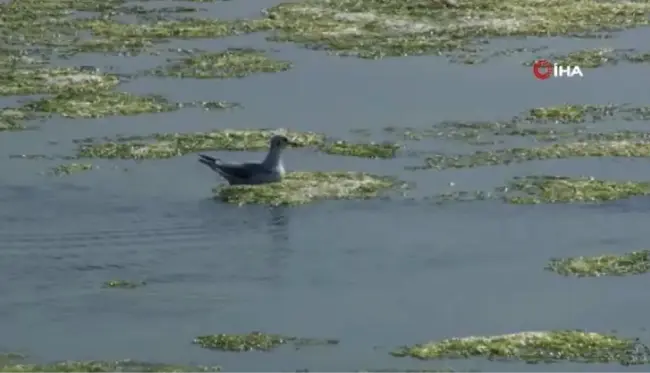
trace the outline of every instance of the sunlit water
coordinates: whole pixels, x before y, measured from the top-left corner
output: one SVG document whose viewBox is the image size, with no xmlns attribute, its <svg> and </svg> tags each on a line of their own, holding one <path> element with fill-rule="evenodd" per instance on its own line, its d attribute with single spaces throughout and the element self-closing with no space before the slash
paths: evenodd
<svg viewBox="0 0 650 373">
<path fill-rule="evenodd" d="M 58 178 L 40 174 L 60 161 L 9 159 L 10 154 L 70 155 L 74 138 L 173 131 L 185 132 L 225 128 L 288 128 L 323 132 L 333 136 L 350 137 L 351 128 L 371 129 L 378 135 L 385 126 L 427 126 L 443 120 L 504 120 L 529 108 L 564 103 L 645 103 L 649 86 L 645 66 L 629 65 L 585 71 L 585 79 L 538 82 L 521 62 L 535 56 L 529 53 L 497 58 L 478 66 L 451 64 L 444 58 L 418 57 L 372 61 L 335 57 L 285 44 L 267 44 L 263 34 L 215 40 L 175 42 L 164 47 L 212 49 L 249 46 L 275 50 L 274 57 L 291 60 L 296 65 L 291 71 L 230 80 L 137 78 L 119 88 L 134 93 L 158 93 L 177 101 L 224 100 L 242 102 L 244 109 L 210 112 L 190 108 L 172 113 L 85 120 L 50 119 L 37 131 L 0 134 L 0 275 L 0 350 L 23 352 L 41 360 L 129 358 L 162 362 L 220 365 L 229 370 L 331 370 L 441 368 L 496 370 L 644 370 L 613 365 L 530 365 L 489 362 L 484 360 L 425 362 L 391 357 L 388 352 L 397 346 L 457 336 L 510 333 L 525 330 L 581 328 L 602 332 L 618 330 L 621 335 L 646 339 L 647 310 L 650 305 L 645 277 L 583 279 L 563 278 L 542 270 L 548 258 L 630 251 L 648 246 L 649 199 L 637 198 L 599 206 L 508 206 L 496 201 L 438 206 L 419 198 L 443 192 L 491 188 L 516 175 L 546 173 L 618 179 L 648 179 L 650 165 L 644 160 L 587 159 L 535 162 L 512 166 L 450 171 L 404 171 L 404 166 L 422 163 L 422 159 L 373 160 L 328 156 L 300 149 L 287 153 L 287 168 L 303 170 L 356 170 L 397 176 L 418 185 L 410 200 L 327 202 L 296 208 L 233 207 L 210 199 L 216 176 L 197 162 L 194 155 L 161 161 L 98 161 L 99 170 Z M 198 335 L 216 333 L 244 333 L 255 330 L 305 337 L 339 338 L 341 345 L 241 354 L 207 351 L 189 343 Z M 590 46 L 635 47 L 648 38 L 648 30 L 634 30 L 610 40 L 509 40 L 495 42 L 495 48 L 548 45 L 557 53 Z M 128 58 L 81 55 L 60 65 L 96 65 L 129 74 L 162 64 L 164 57 L 144 56 Z M 262 3 L 235 1 L 203 6 L 221 17 L 254 16 Z M 128 291 L 101 289 L 102 282 L 112 279 L 146 280 L 148 286 Z M 221 158 L 248 160 L 262 156 L 254 153 L 217 153 Z M 647 124 L 612 122 L 601 125 L 608 128 L 643 128 Z M 429 142 L 408 143 L 412 149 L 433 151 Z M 450 142 L 440 146 L 451 152 L 462 145 Z"/>
</svg>

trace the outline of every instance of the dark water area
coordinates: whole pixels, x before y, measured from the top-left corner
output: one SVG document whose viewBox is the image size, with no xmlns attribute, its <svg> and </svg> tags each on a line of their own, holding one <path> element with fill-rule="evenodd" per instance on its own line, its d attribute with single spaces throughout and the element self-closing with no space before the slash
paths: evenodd
<svg viewBox="0 0 650 373">
<path fill-rule="evenodd" d="M 632 65 L 586 70 L 584 79 L 538 82 L 520 62 L 535 56 L 527 53 L 495 58 L 483 65 L 450 64 L 444 57 L 407 57 L 373 61 L 337 57 L 287 44 L 268 43 L 258 34 L 215 40 L 183 41 L 183 48 L 215 49 L 242 46 L 274 49 L 274 57 L 291 60 L 296 66 L 287 72 L 220 81 L 184 79 L 138 78 L 119 87 L 130 93 L 159 93 L 175 101 L 222 100 L 241 102 L 244 108 L 212 112 L 189 108 L 171 113 L 95 119 L 49 118 L 39 130 L 0 134 L 0 293 L 0 350 L 22 352 L 41 360 L 84 359 L 125 359 L 215 365 L 231 371 L 264 371 L 450 368 L 489 371 L 644 371 L 643 366 L 557 364 L 540 366 L 482 360 L 427 362 L 395 358 L 387 353 L 397 346 L 454 337 L 511 333 L 526 330 L 575 329 L 609 332 L 650 341 L 645 330 L 650 303 L 645 276 L 586 279 L 564 278 L 542 270 L 549 258 L 624 252 L 649 247 L 650 199 L 638 198 L 596 206 L 510 206 L 498 201 L 437 205 L 417 198 L 457 190 L 492 188 L 517 175 L 547 173 L 615 179 L 648 180 L 650 165 L 644 160 L 581 159 L 532 162 L 519 165 L 444 171 L 406 171 L 403 166 L 418 164 L 421 159 L 370 160 L 323 155 L 304 150 L 288 151 L 285 162 L 289 170 L 355 170 L 395 176 L 418 185 L 409 199 L 326 202 L 295 208 L 235 207 L 211 200 L 211 189 L 218 180 L 191 155 L 160 161 L 98 161 L 99 170 L 59 178 L 40 174 L 60 161 L 9 159 L 12 154 L 72 154 L 71 140 L 85 137 L 197 131 L 225 128 L 286 128 L 321 132 L 342 138 L 351 137 L 350 130 L 431 125 L 444 120 L 487 120 L 509 118 L 529 108 L 569 103 L 646 103 L 649 79 L 644 65 Z M 341 339 L 340 345 L 239 354 L 203 350 L 190 342 L 198 335 L 217 333 L 245 333 L 255 330 L 290 335 Z M 108 57 L 86 54 L 58 64 L 112 66 L 117 72 L 132 73 L 158 65 L 166 56 Z M 218 9 L 229 17 L 255 16 L 261 7 L 274 5 L 275 1 L 206 3 L 203 17 Z M 526 40 L 559 51 L 603 45 L 603 41 L 556 39 Z M 629 31 L 604 43 L 616 49 L 642 45 L 650 35 L 647 29 Z M 125 291 L 101 288 L 102 282 L 118 278 L 148 281 L 146 287 Z M 235 161 L 257 159 L 262 154 L 215 152 L 216 156 Z M 642 129 L 645 124 L 611 121 L 607 127 Z M 411 149 L 432 151 L 430 141 L 407 143 Z M 499 40 L 494 48 L 521 46 L 523 40 Z M 439 146 L 451 151 L 459 144 L 447 143 Z"/>
</svg>

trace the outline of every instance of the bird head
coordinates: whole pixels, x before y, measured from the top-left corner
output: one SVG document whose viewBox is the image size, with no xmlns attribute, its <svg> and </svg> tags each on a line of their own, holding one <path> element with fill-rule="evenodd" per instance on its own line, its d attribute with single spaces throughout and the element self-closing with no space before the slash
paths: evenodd
<svg viewBox="0 0 650 373">
<path fill-rule="evenodd" d="M 289 146 L 294 146 L 294 147 L 298 146 L 298 144 L 289 140 L 286 136 L 280 135 L 276 135 L 272 137 L 270 141 L 270 145 L 271 149 L 283 149 Z"/>
</svg>

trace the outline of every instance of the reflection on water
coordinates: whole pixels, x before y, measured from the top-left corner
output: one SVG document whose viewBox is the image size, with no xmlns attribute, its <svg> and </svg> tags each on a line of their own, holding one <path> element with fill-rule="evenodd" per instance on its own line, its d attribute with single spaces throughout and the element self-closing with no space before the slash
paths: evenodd
<svg viewBox="0 0 650 373">
<path fill-rule="evenodd" d="M 269 208 L 269 223 L 268 225 L 270 234 L 274 243 L 279 245 L 284 244 L 289 240 L 289 215 L 291 211 L 287 208 L 283 206 L 276 207 Z"/>
<path fill-rule="evenodd" d="M 266 254 L 268 266 L 271 269 L 270 280 L 277 283 L 282 277 L 284 268 L 292 250 L 289 244 L 289 218 L 290 210 L 282 206 L 268 209 L 269 214 L 268 233 L 272 243 L 270 252 Z"/>
<path fill-rule="evenodd" d="M 293 248 L 290 241 L 290 224 L 291 208 L 280 206 L 276 207 L 254 206 L 235 206 L 211 199 L 205 199 L 199 203 L 198 209 L 202 228 L 214 234 L 215 240 L 211 250 L 230 261 L 227 270 L 231 275 L 230 279 L 239 278 L 249 278 L 264 282 L 268 285 L 278 286 L 282 280 L 285 267 L 292 253 Z"/>
</svg>

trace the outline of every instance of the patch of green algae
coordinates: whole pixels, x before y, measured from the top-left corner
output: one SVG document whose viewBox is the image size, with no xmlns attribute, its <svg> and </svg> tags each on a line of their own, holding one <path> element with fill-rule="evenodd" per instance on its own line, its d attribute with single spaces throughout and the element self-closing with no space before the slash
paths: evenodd
<svg viewBox="0 0 650 373">
<path fill-rule="evenodd" d="M 117 280 L 111 280 L 103 283 L 102 287 L 105 288 L 113 288 L 128 289 L 132 289 L 146 285 L 146 282 L 142 281 Z"/>
<path fill-rule="evenodd" d="M 72 10 L 94 12 L 100 12 L 108 10 L 113 10 L 127 1 L 125 0 L 107 0 L 103 1 L 93 0 L 15 0 L 10 3 L 10 9 L 18 12 L 31 10 L 30 8 L 41 13 L 50 15 L 57 14 L 56 12 L 63 12 L 68 10 Z"/>
<path fill-rule="evenodd" d="M 11 69 L 6 71 L 0 75 L 0 95 L 28 95 L 42 93 L 53 93 L 64 92 L 72 89 L 86 91 L 93 91 L 111 88 L 117 85 L 119 81 L 117 77 L 111 75 L 101 74 L 81 70 L 77 68 L 40 68 L 36 69 Z"/>
<path fill-rule="evenodd" d="M 37 51 L 31 50 L 28 48 L 23 49 L 5 48 L 0 47 L 0 71 L 4 72 L 21 69 L 30 69 L 43 68 L 46 64 L 47 56 Z"/>
<path fill-rule="evenodd" d="M 157 95 L 143 96 L 138 96 L 124 92 L 104 91 L 87 92 L 74 90 L 68 90 L 52 97 L 48 97 L 25 104 L 26 108 L 33 111 L 59 114 L 64 117 L 81 118 L 97 118 L 116 115 L 136 115 L 146 113 L 166 112 L 176 110 L 178 106 Z"/>
<path fill-rule="evenodd" d="M 91 170 L 95 167 L 89 163 L 71 163 L 69 164 L 65 164 L 59 165 L 51 169 L 51 173 L 56 176 L 71 175 L 69 174 L 77 173 L 85 171 Z"/>
<path fill-rule="evenodd" d="M 8 3 L 0 4 L 0 39 L 4 46 L 16 46 L 23 48 L 37 45 L 41 47 L 54 47 L 72 44 L 76 37 L 75 33 L 74 22 L 68 17 L 69 11 L 64 2 L 56 8 L 48 7 L 55 2 L 42 2 L 26 0 L 15 0 Z"/>
<path fill-rule="evenodd" d="M 492 200 L 500 194 L 497 192 L 493 192 L 477 190 L 473 191 L 460 191 L 456 191 L 444 193 L 437 194 L 429 197 L 425 197 L 425 201 L 431 202 L 437 205 L 443 205 L 451 203 L 483 201 L 488 200 Z"/>
<path fill-rule="evenodd" d="M 514 204 L 582 203 L 601 203 L 638 196 L 650 195 L 650 182 L 613 181 L 609 180 L 598 180 L 593 178 L 581 177 L 574 178 L 570 177 L 540 175 L 542 176 L 532 176 L 516 177 L 505 185 L 489 190 L 458 190 L 427 196 L 423 200 L 439 205 L 462 202 L 471 202 L 491 200 L 499 200 Z"/>
<path fill-rule="evenodd" d="M 650 250 L 643 250 L 617 255 L 604 255 L 588 257 L 582 256 L 578 257 L 558 259 L 558 258 L 551 259 L 545 269 L 565 276 L 590 277 L 636 275 L 646 273 L 650 270 Z"/>
<path fill-rule="evenodd" d="M 70 27 L 79 26 L 73 22 L 62 22 L 58 18 L 68 14 L 72 11 L 93 12 L 99 13 L 100 19 L 109 18 L 118 15 L 133 14 L 137 15 L 151 13 L 163 14 L 167 13 L 196 11 L 195 8 L 179 6 L 148 8 L 148 9 L 140 5 L 128 5 L 129 0 L 108 0 L 104 1 L 92 0 L 13 0 L 7 8 L 17 15 L 11 20 L 17 20 L 21 16 L 28 14 L 42 22 L 48 20 L 47 17 L 50 17 L 49 21 L 60 21 L 55 23 Z M 142 0 L 138 2 L 143 2 L 148 0 Z"/>
<path fill-rule="evenodd" d="M 399 145 L 391 143 L 384 143 L 380 144 L 374 143 L 362 143 L 364 144 L 351 143 L 343 141 L 336 141 L 331 143 L 324 143 L 320 146 L 320 150 L 329 154 L 345 156 L 352 156 L 366 158 L 393 158 L 400 147 Z"/>
<path fill-rule="evenodd" d="M 217 334 L 200 336 L 194 339 L 193 343 L 198 345 L 204 348 L 216 350 L 237 352 L 250 351 L 270 351 L 282 345 L 290 343 L 298 345 L 334 345 L 339 343 L 339 340 L 327 339 L 300 338 L 257 332 L 251 332 L 251 333 L 239 335 L 235 334 Z"/>
<path fill-rule="evenodd" d="M 566 55 L 553 55 L 545 56 L 544 59 L 549 60 L 560 65 L 578 66 L 581 68 L 596 68 L 604 65 L 615 64 L 619 61 L 619 59 L 615 50 L 610 48 L 596 48 L 592 49 L 588 49 L 571 52 Z M 525 65 L 531 65 L 535 62 L 533 61 L 525 63 Z"/>
<path fill-rule="evenodd" d="M 134 137 L 98 143 L 93 141 L 81 143 L 76 156 L 84 158 L 161 159 L 203 151 L 260 151 L 268 149 L 270 138 L 279 131 L 287 136 L 298 147 L 314 147 L 323 152 L 329 154 L 370 158 L 392 158 L 399 147 L 395 144 L 363 143 L 359 144 L 342 141 L 328 142 L 325 135 L 319 133 L 264 129 L 252 130 L 227 130 L 191 133 L 161 133 L 145 137 Z"/>
<path fill-rule="evenodd" d="M 288 61 L 274 60 L 268 57 L 261 51 L 253 49 L 231 49 L 219 52 L 205 52 L 190 57 L 184 58 L 179 61 L 171 61 L 170 65 L 157 68 L 152 71 L 154 75 L 179 77 L 184 78 L 240 78 L 257 73 L 269 73 L 285 71 L 291 68 L 292 64 Z"/>
<path fill-rule="evenodd" d="M 551 121 L 557 123 L 580 123 L 588 121 L 596 121 L 605 119 L 613 116 L 620 107 L 613 105 L 585 105 L 564 104 L 555 106 L 529 109 L 526 119 L 537 122 L 546 121 Z"/>
<path fill-rule="evenodd" d="M 170 20 L 169 14 L 196 11 L 189 7 L 149 10 L 137 5 L 129 6 L 125 0 L 98 1 L 94 0 L 70 0 L 62 1 L 15 0 L 0 7 L 0 19 L 3 25 L 0 36 L 9 45 L 35 45 L 67 49 L 64 53 L 74 53 L 87 48 L 122 53 L 135 53 L 148 48 L 147 44 L 174 38 L 216 38 L 272 30 L 271 40 L 295 42 L 313 49 L 327 49 L 337 53 L 369 58 L 448 52 L 452 51 L 475 52 L 488 37 L 570 35 L 591 36 L 622 29 L 649 25 L 648 14 L 650 3 L 634 2 L 580 0 L 569 2 L 562 0 L 552 0 L 543 7 L 536 3 L 526 0 L 461 0 L 452 6 L 450 1 L 412 0 L 312 0 L 282 3 L 264 11 L 264 17 L 259 19 L 237 19 L 233 20 L 185 18 Z M 94 36 L 110 41 L 93 45 L 78 36 L 85 31 L 91 31 Z M 98 17 L 91 19 L 75 19 L 70 16 L 71 11 L 99 12 Z M 123 14 L 137 15 L 142 23 L 122 23 L 115 21 L 114 17 Z"/>
<path fill-rule="evenodd" d="M 565 55 L 553 55 L 545 56 L 544 59 L 549 60 L 560 65 L 569 66 L 578 66 L 582 68 L 595 68 L 608 65 L 615 65 L 623 61 L 633 63 L 646 63 L 650 61 L 650 53 L 639 53 L 632 49 L 592 48 L 594 49 L 587 49 L 571 52 Z M 533 65 L 534 61 L 524 63 L 527 65 Z"/>
<path fill-rule="evenodd" d="M 650 62 L 650 53 L 646 52 L 647 53 L 637 53 L 629 54 L 625 55 L 625 60 L 626 60 L 631 63 L 646 63 Z"/>
<path fill-rule="evenodd" d="M 366 58 L 434 53 L 465 49 L 476 40 L 492 37 L 566 35 L 592 35 L 615 30 L 647 25 L 649 4 L 638 2 L 598 1 L 582 0 L 571 2 L 553 0 L 544 7 L 526 0 L 485 0 L 463 1 L 452 7 L 441 1 L 417 0 L 312 0 L 282 3 L 264 11 L 265 18 L 232 20 L 204 19 L 157 20 L 148 23 L 136 24 L 118 23 L 107 17 L 82 20 L 64 20 L 64 10 L 71 9 L 100 12 L 107 14 L 136 12 L 123 7 L 124 1 L 97 2 L 91 1 L 47 2 L 46 6 L 36 11 L 34 0 L 13 1 L 24 5 L 13 9 L 19 16 L 7 16 L 12 26 L 26 34 L 30 40 L 40 41 L 54 38 L 45 31 L 54 26 L 64 35 L 83 29 L 91 30 L 93 34 L 114 41 L 111 46 L 120 44 L 117 40 L 160 40 L 174 38 L 215 38 L 264 31 L 275 31 L 269 38 L 276 41 L 291 41 L 316 49 L 325 49 Z M 27 31 L 27 24 L 20 22 L 28 16 L 37 19 L 37 30 Z M 73 36 L 63 40 L 57 34 L 56 43 L 75 42 Z"/>
<path fill-rule="evenodd" d="M 194 339 L 193 343 L 197 344 L 204 348 L 227 351 L 254 351 L 252 350 L 268 351 L 288 342 L 283 336 L 279 335 L 256 332 L 243 335 L 238 335 L 220 334 L 200 336 Z"/>
<path fill-rule="evenodd" d="M 392 352 L 396 356 L 408 356 L 420 359 L 465 359 L 475 357 L 482 357 L 492 360 L 518 360 L 530 363 L 549 363 L 561 361 L 569 361 L 583 363 L 619 363 L 623 365 L 640 364 L 648 363 L 648 347 L 637 341 L 614 336 L 577 330 L 562 330 L 557 331 L 523 332 L 497 336 L 456 338 L 404 347 Z"/>
<path fill-rule="evenodd" d="M 192 19 L 188 18 L 176 21 L 162 20 L 144 24 L 125 24 L 103 19 L 96 19 L 79 22 L 79 27 L 89 29 L 96 35 L 116 39 L 144 38 L 153 40 L 157 39 L 178 38 L 216 38 L 269 30 L 274 26 L 274 22 L 265 19 L 247 20 Z"/>
<path fill-rule="evenodd" d="M 533 123 L 516 120 L 510 121 L 476 121 L 472 122 L 462 121 L 451 121 L 439 123 L 430 128 L 418 128 L 410 127 L 402 128 L 388 127 L 383 130 L 392 135 L 398 136 L 407 141 L 420 141 L 426 139 L 446 139 L 460 141 L 472 145 L 486 145 L 500 143 L 503 137 L 527 137 L 539 142 L 551 142 L 564 138 L 575 136 L 583 130 L 580 126 L 567 131 L 562 129 L 546 126 L 538 126 Z"/>
<path fill-rule="evenodd" d="M 426 0 L 313 0 L 294 3 L 284 3 L 267 10 L 267 17 L 275 21 L 278 33 L 271 38 L 280 41 L 292 41 L 317 49 L 327 49 L 368 58 L 375 58 L 441 52 L 460 49 L 475 40 L 493 37 L 570 35 L 594 35 L 602 32 L 647 25 L 649 21 L 647 15 L 650 4 L 631 2 L 581 0 L 569 2 L 562 0 L 554 0 L 541 7 L 536 3 L 526 0 L 487 0 L 459 1 L 457 7 L 450 7 L 441 2 Z"/>
<path fill-rule="evenodd" d="M 617 181 L 599 180 L 592 178 L 576 178 L 552 176 L 529 176 L 515 179 L 508 186 L 508 192 L 505 197 L 506 201 L 513 204 L 567 203 L 598 203 L 629 198 L 635 196 L 650 195 L 650 182 Z"/>
<path fill-rule="evenodd" d="M 200 20 L 188 18 L 170 22 L 167 18 L 179 18 L 171 15 L 180 13 L 195 12 L 201 9 L 185 6 L 157 7 L 149 9 L 139 5 L 129 5 L 126 0 L 70 0 L 62 1 L 42 0 L 13 0 L 8 4 L 0 4 L 0 41 L 4 41 L 3 46 L 33 47 L 47 54 L 69 57 L 79 52 L 92 52 L 115 53 L 122 55 L 134 55 L 147 50 L 153 51 L 154 44 L 174 37 L 215 37 L 228 36 L 270 29 L 268 20 Z M 138 23 L 124 24 L 113 21 L 120 15 L 134 15 Z M 97 12 L 96 17 L 90 18 L 85 14 L 75 19 L 76 11 L 87 12 Z M 95 39 L 89 40 L 85 37 L 91 31 Z"/>
<path fill-rule="evenodd" d="M 275 206 L 283 205 L 294 206 L 322 200 L 353 199 L 367 199 L 379 197 L 381 193 L 397 187 L 399 183 L 395 180 L 390 178 L 377 176 L 359 172 L 293 172 L 285 175 L 281 182 L 258 185 L 220 185 L 214 189 L 215 198 L 225 202 L 239 205 L 256 204 Z"/>
<path fill-rule="evenodd" d="M 510 148 L 491 151 L 478 151 L 470 154 L 452 155 L 437 154 L 426 158 L 424 165 L 406 167 L 411 170 L 428 169 L 469 168 L 483 166 L 505 165 L 537 160 L 562 159 L 581 157 L 650 157 L 650 142 L 643 140 L 588 140 L 529 148 Z"/>
<path fill-rule="evenodd" d="M 5 372 L 220 372 L 220 367 L 214 366 L 210 367 L 206 366 L 189 366 L 141 362 L 130 360 L 120 360 L 118 361 L 65 361 L 43 364 L 28 363 L 16 364 L 6 364 L 0 365 L 0 371 Z"/>
<path fill-rule="evenodd" d="M 608 139 L 614 139 L 613 133 L 601 134 L 591 134 L 587 132 L 589 123 L 601 122 L 615 119 L 628 120 L 650 120 L 650 111 L 648 107 L 638 106 L 606 104 L 602 105 L 562 104 L 554 106 L 533 108 L 509 119 L 492 121 L 444 121 L 427 128 L 399 127 L 387 127 L 383 130 L 388 134 L 398 136 L 408 141 L 418 141 L 429 138 L 438 138 L 462 141 L 472 145 L 481 145 L 498 143 L 513 137 L 525 137 L 538 142 L 555 142 L 559 140 L 578 139 L 582 137 Z M 642 133 L 638 131 L 634 137 L 632 131 L 619 131 L 627 133 L 626 139 L 643 139 Z"/>
<path fill-rule="evenodd" d="M 93 144 L 81 144 L 77 156 L 85 158 L 102 158 L 141 159 L 162 159 L 202 151 L 214 150 L 237 151 L 250 151 L 267 150 L 269 146 L 269 139 L 276 134 L 277 130 L 217 130 L 209 132 L 187 133 L 167 133 L 155 134 L 150 138 L 141 138 L 129 139 Z M 300 147 L 322 144 L 323 135 L 307 132 L 282 131 L 281 132 Z M 145 142 L 151 139 L 155 142 Z"/>
<path fill-rule="evenodd" d="M 2 108 L 0 111 L 0 132 L 5 131 L 16 131 L 25 129 L 24 120 L 28 119 L 28 115 L 22 110 L 9 108 Z"/>
</svg>

